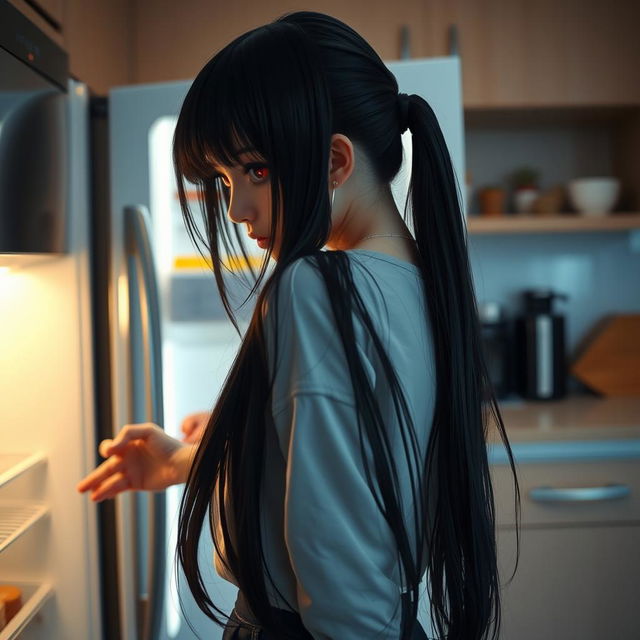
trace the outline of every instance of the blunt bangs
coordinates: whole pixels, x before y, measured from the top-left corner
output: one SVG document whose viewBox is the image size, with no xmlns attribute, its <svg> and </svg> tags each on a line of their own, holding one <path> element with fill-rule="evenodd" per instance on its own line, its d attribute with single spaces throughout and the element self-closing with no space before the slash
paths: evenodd
<svg viewBox="0 0 640 640">
<path fill-rule="evenodd" d="M 182 106 L 174 141 L 177 167 L 184 177 L 193 182 L 206 179 L 212 175 L 211 163 L 233 165 L 238 163 L 240 149 L 251 147 L 278 173 L 278 156 L 296 154 L 296 145 L 304 155 L 310 155 L 309 142 L 317 142 L 305 127 L 310 124 L 308 99 L 317 100 L 318 96 L 305 81 L 305 76 L 318 71 L 304 65 L 305 53 L 291 36 L 296 33 L 299 39 L 305 37 L 295 26 L 284 23 L 272 23 L 248 32 L 222 49 L 200 72 L 191 87 Z M 273 150 L 280 143 L 286 143 L 286 149 Z"/>
<path fill-rule="evenodd" d="M 180 200 L 187 227 L 196 246 L 205 239 L 198 233 L 191 214 L 183 180 L 196 184 L 200 193 L 207 238 L 205 244 L 212 256 L 214 270 L 217 266 L 218 234 L 230 255 L 239 254 L 229 247 L 227 227 L 223 217 L 229 202 L 229 191 L 215 177 L 214 165 L 238 165 L 241 149 L 250 148 L 270 168 L 272 228 L 281 230 L 280 257 L 283 266 L 300 255 L 307 254 L 323 248 L 330 230 L 330 207 L 327 187 L 332 116 L 330 96 L 317 47 L 299 26 L 277 21 L 249 31 L 225 47 L 208 62 L 195 79 L 184 100 L 174 134 L 173 153 Z M 243 244 L 243 234 L 236 224 L 232 232 L 246 261 L 250 263 Z M 264 267 L 271 255 L 270 247 Z"/>
</svg>

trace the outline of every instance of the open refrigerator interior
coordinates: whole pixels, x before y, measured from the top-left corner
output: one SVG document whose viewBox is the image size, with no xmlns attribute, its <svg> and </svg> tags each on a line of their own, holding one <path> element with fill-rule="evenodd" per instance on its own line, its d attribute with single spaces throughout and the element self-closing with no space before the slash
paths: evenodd
<svg viewBox="0 0 640 640">
<path fill-rule="evenodd" d="M 85 222 L 79 217 L 72 226 L 71 251 L 63 255 L 0 256 L 0 350 L 3 359 L 0 368 L 0 441 L 3 445 L 0 454 L 0 582 L 21 588 L 21 607 L 0 633 L 0 639 L 36 640 L 64 636 L 70 630 L 79 637 L 100 637 L 98 562 L 96 522 L 87 502 L 75 492 L 75 485 L 95 458 L 90 294 L 87 243 L 88 236 Z M 83 205 L 78 202 L 69 206 L 71 216 Z"/>
</svg>

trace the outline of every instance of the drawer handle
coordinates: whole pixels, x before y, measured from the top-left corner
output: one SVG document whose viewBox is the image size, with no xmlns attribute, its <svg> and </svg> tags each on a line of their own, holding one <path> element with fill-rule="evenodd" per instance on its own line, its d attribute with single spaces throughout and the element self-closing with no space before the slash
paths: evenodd
<svg viewBox="0 0 640 640">
<path fill-rule="evenodd" d="M 620 484 L 609 484 L 604 486 L 569 488 L 540 487 L 530 490 L 529 495 L 531 499 L 537 502 L 557 502 L 580 501 L 599 501 L 619 499 L 630 495 L 630 489 L 628 485 Z"/>
</svg>

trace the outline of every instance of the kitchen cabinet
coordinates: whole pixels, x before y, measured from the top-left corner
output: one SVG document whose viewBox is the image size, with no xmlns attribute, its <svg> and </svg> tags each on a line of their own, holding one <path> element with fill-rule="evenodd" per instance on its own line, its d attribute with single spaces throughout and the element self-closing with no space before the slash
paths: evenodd
<svg viewBox="0 0 640 640">
<path fill-rule="evenodd" d="M 631 638 L 640 627 L 640 611 L 637 606 L 637 577 L 640 571 L 640 460 L 522 464 L 518 471 L 522 504 L 522 521 L 519 563 L 514 580 L 502 591 L 504 627 L 500 638 L 524 640 L 575 638 L 599 640 L 603 638 Z M 492 471 L 497 490 L 496 505 L 498 525 L 499 566 L 503 586 L 512 573 L 515 565 L 516 542 L 511 474 L 507 467 L 494 467 Z M 530 491 L 540 487 L 599 487 L 610 483 L 619 483 L 629 488 L 630 494 L 624 498 L 590 502 L 533 502 Z"/>
<path fill-rule="evenodd" d="M 134 81 L 138 83 L 169 81 L 192 78 L 215 53 L 237 36 L 253 28 L 271 21 L 284 13 L 311 8 L 308 2 L 292 2 L 274 1 L 266 3 L 253 3 L 249 12 L 245 3 L 212 3 L 206 0 L 191 0 L 181 3 L 153 0 L 139 0 L 135 4 L 134 24 L 138 25 L 133 35 Z M 402 25 L 411 26 L 411 52 L 413 57 L 424 56 L 428 34 L 422 29 L 427 11 L 424 1 L 414 0 L 392 3 L 381 1 L 353 0 L 349 2 L 326 0 L 313 3 L 312 10 L 327 13 L 347 23 L 368 40 L 384 60 L 396 60 L 400 58 L 401 42 L 400 34 Z"/>
<path fill-rule="evenodd" d="M 613 11 L 611 6 L 598 0 L 541 0 L 533 3 L 523 0 L 432 0 L 428 3 L 425 28 L 428 32 L 428 49 L 426 55 L 447 55 L 450 47 L 449 26 L 455 24 L 458 34 L 459 52 L 462 57 L 464 106 L 471 108 L 496 108 L 530 106 L 627 105 L 640 103 L 640 85 L 637 81 L 637 69 L 640 58 L 640 42 L 636 33 L 640 12 L 640 5 L 634 0 L 618 0 Z"/>
<path fill-rule="evenodd" d="M 111 0 L 107 2 L 80 0 L 64 0 L 66 9 L 64 30 L 66 48 L 69 54 L 70 69 L 72 76 L 88 84 L 93 93 L 106 95 L 111 87 L 131 84 L 134 80 L 132 73 L 134 64 L 132 42 L 134 28 L 133 23 L 133 13 L 135 4 L 127 0 Z"/>
<path fill-rule="evenodd" d="M 43 14 L 52 24 L 62 25 L 64 18 L 64 0 L 30 0 L 31 5 L 38 8 L 39 13 Z"/>
<path fill-rule="evenodd" d="M 516 542 L 513 475 L 508 465 L 494 457 L 491 469 L 495 498 L 497 534 L 503 617 L 502 640 L 526 640 L 579 638 L 583 640 L 620 639 L 635 638 L 640 627 L 640 611 L 637 605 L 637 577 L 640 571 L 640 430 L 638 397 L 604 399 L 585 397 L 547 403 L 526 403 L 518 407 L 504 407 L 502 415 L 515 454 L 522 508 L 519 564 L 514 579 L 509 582 L 515 566 Z M 544 501 L 531 492 L 548 487 L 575 489 L 603 487 L 615 498 L 587 501 Z"/>
<path fill-rule="evenodd" d="M 598 0 L 543 0 L 533 3 L 520 0 L 410 0 L 397 4 L 359 0 L 348 3 L 325 0 L 313 8 L 344 20 L 362 34 L 386 61 L 400 58 L 402 26 L 410 27 L 412 57 L 450 55 L 451 25 L 456 25 L 463 70 L 463 99 L 465 108 L 548 107 L 599 105 L 640 105 L 640 85 L 637 81 L 640 41 L 636 36 L 636 26 L 640 20 L 640 5 L 634 0 L 618 0 L 614 9 Z M 192 78 L 207 60 L 232 38 L 287 11 L 309 8 L 306 4 L 273 2 L 254 6 L 249 13 L 243 4 L 222 4 L 198 0 L 180 3 L 152 0 L 98 2 L 94 0 L 9 0 L 69 53 L 73 75 L 89 84 L 98 93 L 106 93 L 111 86 Z"/>
<path fill-rule="evenodd" d="M 551 232 L 591 230 L 595 232 L 601 231 L 632 230 L 637 228 L 637 215 L 640 210 L 640 107 L 584 107 L 545 108 L 465 109 L 466 166 L 472 189 L 469 199 L 469 229 L 471 233 Z M 597 218 L 589 218 L 575 215 L 567 197 L 561 215 L 520 217 L 509 215 L 514 209 L 511 200 L 512 193 L 508 180 L 510 173 L 523 166 L 531 166 L 540 172 L 540 186 L 543 192 L 578 177 L 595 176 L 614 176 L 620 179 L 622 190 L 613 215 Z M 491 218 L 476 216 L 479 209 L 477 195 L 481 187 L 494 183 L 506 189 L 508 198 L 505 215 Z"/>
<path fill-rule="evenodd" d="M 514 581 L 502 590 L 502 604 L 503 626 L 500 636 L 501 640 L 561 640 L 577 638 L 581 640 L 598 640 L 607 639 L 626 640 L 636 637 L 640 626 L 640 614 L 638 610 L 637 577 L 640 570 L 640 555 L 637 547 L 640 536 L 640 523 L 633 525 L 527 528 L 522 528 L 520 561 Z M 502 582 L 509 578 L 513 570 L 515 555 L 515 531 L 500 529 L 498 535 L 499 563 Z"/>
</svg>

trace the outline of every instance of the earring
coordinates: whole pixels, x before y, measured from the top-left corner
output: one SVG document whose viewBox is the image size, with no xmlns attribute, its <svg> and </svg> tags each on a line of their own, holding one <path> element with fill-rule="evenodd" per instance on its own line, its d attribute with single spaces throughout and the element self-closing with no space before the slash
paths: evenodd
<svg viewBox="0 0 640 640">
<path fill-rule="evenodd" d="M 334 180 L 332 183 L 333 189 L 332 194 L 331 205 L 331 209 L 333 209 L 335 194 L 336 187 L 338 183 Z"/>
</svg>

